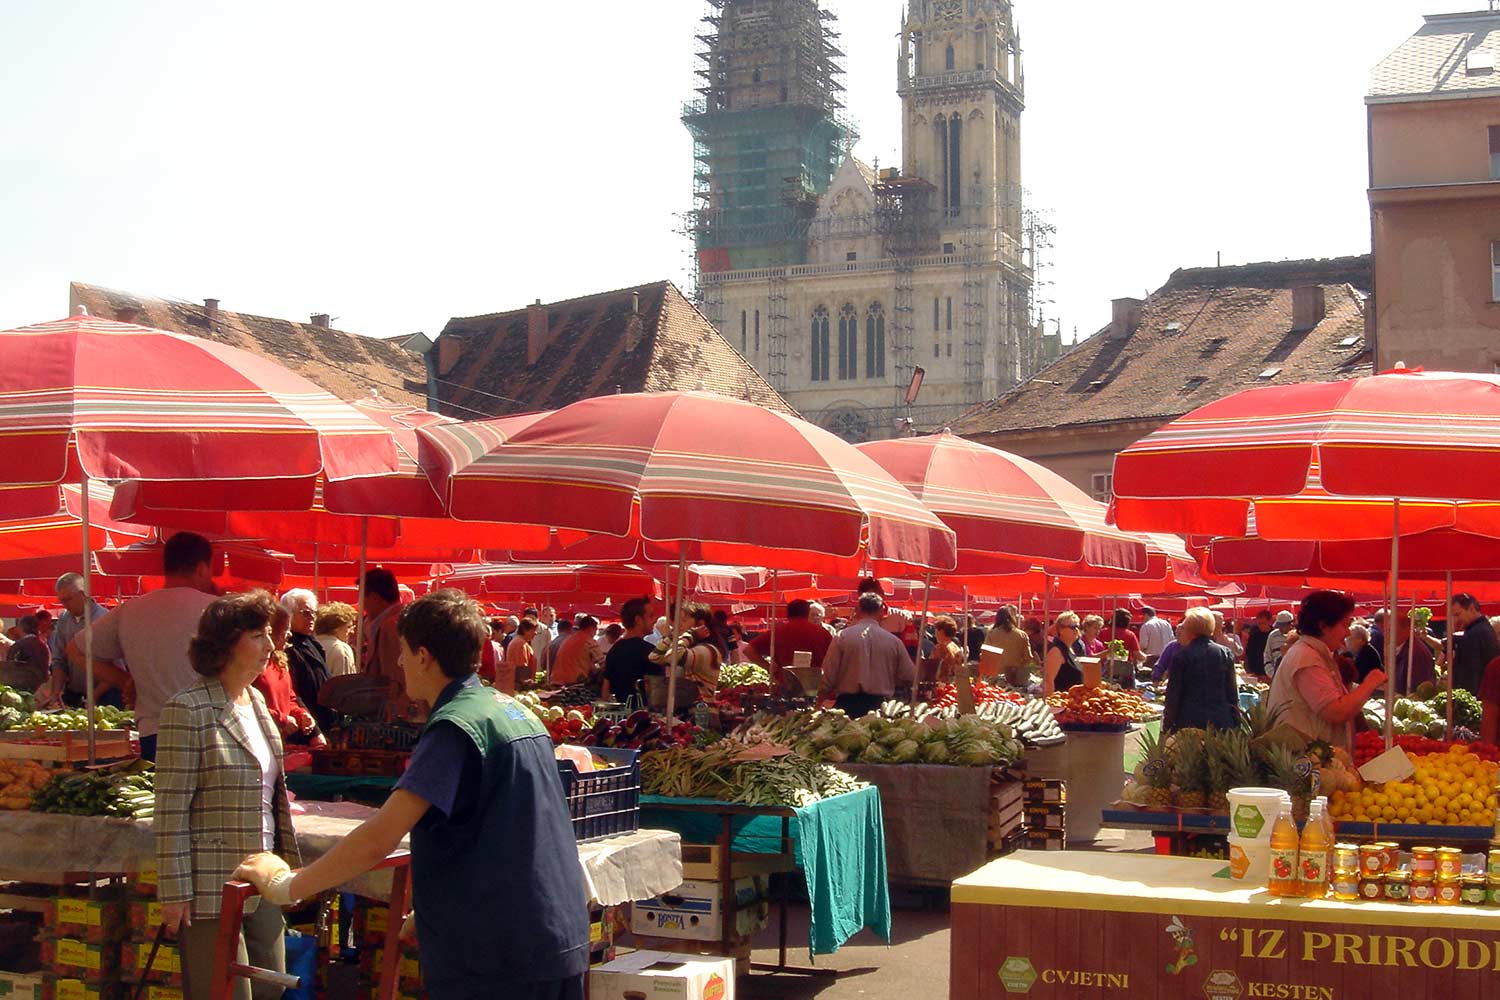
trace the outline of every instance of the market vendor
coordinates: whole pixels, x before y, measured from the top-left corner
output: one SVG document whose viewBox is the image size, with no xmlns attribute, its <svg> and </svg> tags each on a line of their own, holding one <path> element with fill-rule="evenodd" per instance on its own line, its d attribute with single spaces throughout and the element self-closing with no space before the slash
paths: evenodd
<svg viewBox="0 0 1500 1000">
<path fill-rule="evenodd" d="M 834 637 L 820 625 L 811 620 L 812 606 L 806 599 L 794 599 L 787 604 L 785 621 L 777 624 L 774 634 L 776 648 L 772 657 L 771 642 L 773 634 L 770 630 L 763 631 L 743 647 L 748 660 L 767 669 L 772 679 L 773 687 L 782 684 L 782 670 L 793 665 L 797 652 L 805 652 L 811 655 L 811 667 L 821 669 L 827 651 Z"/>
<path fill-rule="evenodd" d="M 1310 739 L 1319 739 L 1353 753 L 1353 722 L 1369 698 L 1387 680 L 1383 669 L 1373 669 L 1350 691 L 1340 675 L 1333 651 L 1342 647 L 1354 620 L 1354 601 L 1344 593 L 1326 590 L 1309 593 L 1303 600 L 1297 620 L 1298 638 L 1287 646 L 1273 677 L 1268 706 L 1272 713 L 1280 712 L 1280 720 Z"/>
<path fill-rule="evenodd" d="M 1073 646 L 1081 634 L 1081 625 L 1077 613 L 1069 611 L 1060 614 L 1055 621 L 1055 637 L 1050 640 L 1043 662 L 1043 693 L 1047 695 L 1060 691 L 1066 691 L 1083 683 L 1084 677 L 1076 661 Z"/>
<path fill-rule="evenodd" d="M 1002 677 L 1007 684 L 1014 687 L 1024 687 L 1029 681 L 1033 656 L 1029 637 L 1018 625 L 1019 619 L 1018 612 L 1008 606 L 1000 609 L 996 614 L 995 623 L 985 636 L 983 646 L 989 649 L 980 651 L 981 674 Z"/>
<path fill-rule="evenodd" d="M 852 718 L 859 718 L 879 708 L 882 703 L 892 697 L 897 686 L 915 683 L 916 667 L 905 645 L 882 625 L 886 606 L 879 593 L 868 591 L 858 597 L 857 608 L 858 618 L 840 633 L 831 646 L 824 660 L 820 699 L 833 699 L 833 704 Z"/>
<path fill-rule="evenodd" d="M 1454 688 L 1463 688 L 1477 695 L 1484 671 L 1489 663 L 1500 654 L 1500 640 L 1478 601 L 1469 593 L 1460 593 L 1453 596 L 1450 605 L 1449 628 L 1456 630 L 1452 666 Z"/>
<path fill-rule="evenodd" d="M 509 698 L 480 685 L 476 672 L 487 627 L 479 605 L 459 591 L 441 590 L 412 602 L 399 616 L 400 661 L 409 694 L 435 706 L 404 775 L 381 810 L 305 869 L 294 871 L 272 853 L 248 856 L 236 874 L 255 883 L 267 900 L 280 906 L 336 888 L 381 862 L 410 832 L 416 929 L 426 992 L 435 1000 L 475 1000 L 493 997 L 581 1000 L 588 963 L 588 898 L 549 735 L 536 719 Z"/>
</svg>

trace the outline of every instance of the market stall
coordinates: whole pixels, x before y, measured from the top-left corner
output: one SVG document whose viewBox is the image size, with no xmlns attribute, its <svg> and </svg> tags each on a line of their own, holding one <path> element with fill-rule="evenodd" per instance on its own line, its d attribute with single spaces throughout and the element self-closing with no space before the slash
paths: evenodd
<svg viewBox="0 0 1500 1000">
<path fill-rule="evenodd" d="M 1409 998 L 1500 997 L 1500 907 L 1275 898 L 1262 889 L 1229 880 L 1220 861 L 1090 853 L 1044 854 L 1026 852 L 993 862 L 954 883 L 949 996 L 956 1000 L 982 1000 L 1024 993 L 1041 999 L 1106 995 L 1223 1000 L 1253 997 L 1365 998 L 1387 993 Z"/>
</svg>

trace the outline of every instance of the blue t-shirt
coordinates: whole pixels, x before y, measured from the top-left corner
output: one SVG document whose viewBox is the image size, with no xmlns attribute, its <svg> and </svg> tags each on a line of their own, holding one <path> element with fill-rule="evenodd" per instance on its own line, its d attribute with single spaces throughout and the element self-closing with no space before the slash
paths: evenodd
<svg viewBox="0 0 1500 1000">
<path fill-rule="evenodd" d="M 421 821 L 465 819 L 471 814 L 479 792 L 481 763 L 478 750 L 471 739 L 456 725 L 450 722 L 439 722 L 424 733 L 414 749 L 408 768 L 395 786 L 420 797 L 441 815 L 435 817 L 430 811 Z"/>
</svg>

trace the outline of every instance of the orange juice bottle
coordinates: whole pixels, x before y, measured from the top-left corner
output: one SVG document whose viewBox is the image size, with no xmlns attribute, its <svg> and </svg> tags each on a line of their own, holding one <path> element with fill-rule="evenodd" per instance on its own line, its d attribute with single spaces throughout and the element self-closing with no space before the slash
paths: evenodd
<svg viewBox="0 0 1500 1000">
<path fill-rule="evenodd" d="M 1312 898 L 1322 898 L 1326 895 L 1330 878 L 1329 857 L 1332 845 L 1322 799 L 1318 799 L 1311 804 L 1309 819 L 1304 825 L 1299 842 L 1299 864 L 1300 894 Z"/>
<path fill-rule="evenodd" d="M 1292 815 L 1292 809 L 1289 796 L 1283 798 L 1280 811 L 1273 826 L 1270 841 L 1270 870 L 1268 890 L 1274 896 L 1294 896 L 1300 894 L 1301 888 L 1299 861 L 1300 837 Z"/>
</svg>

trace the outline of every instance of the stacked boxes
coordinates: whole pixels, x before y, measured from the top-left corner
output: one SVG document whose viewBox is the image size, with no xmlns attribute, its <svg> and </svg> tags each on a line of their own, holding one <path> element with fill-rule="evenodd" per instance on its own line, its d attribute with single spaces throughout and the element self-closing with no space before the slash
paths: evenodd
<svg viewBox="0 0 1500 1000">
<path fill-rule="evenodd" d="M 1067 798 L 1065 781 L 1054 779 L 1028 779 L 1024 784 L 1026 831 L 1026 847 L 1032 850 L 1063 850 L 1066 846 L 1066 808 Z"/>
<path fill-rule="evenodd" d="M 360 951 L 360 982 L 358 995 L 373 997 L 377 994 L 384 963 L 386 934 L 391 916 L 389 906 L 361 900 L 354 912 L 354 935 Z M 419 952 L 415 941 L 400 943 L 400 957 L 397 968 L 397 1000 L 422 997 L 424 991 Z"/>
<path fill-rule="evenodd" d="M 715 881 L 687 881 L 677 888 L 654 899 L 636 902 L 632 906 L 631 932 L 638 935 L 717 943 L 723 939 L 725 915 L 722 911 L 721 884 Z M 731 942 L 737 942 L 748 938 L 769 924 L 768 882 L 764 876 L 736 880 L 733 892 Z"/>
<path fill-rule="evenodd" d="M 1018 773 L 1005 769 L 995 769 L 991 776 L 988 820 L 987 827 L 987 846 L 991 855 L 1005 854 L 1015 849 L 1024 838 L 1025 816 L 1024 780 Z"/>
<path fill-rule="evenodd" d="M 145 983 L 141 990 L 142 1000 L 180 1000 L 184 997 L 185 975 L 183 959 L 174 939 L 163 940 L 153 961 L 151 954 L 161 923 L 161 911 L 157 896 L 158 876 L 154 867 L 145 867 L 127 876 L 128 897 L 125 907 L 126 936 L 121 951 L 121 977 L 130 994 L 143 979 Z"/>
</svg>

